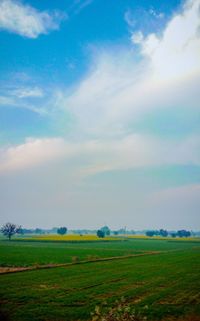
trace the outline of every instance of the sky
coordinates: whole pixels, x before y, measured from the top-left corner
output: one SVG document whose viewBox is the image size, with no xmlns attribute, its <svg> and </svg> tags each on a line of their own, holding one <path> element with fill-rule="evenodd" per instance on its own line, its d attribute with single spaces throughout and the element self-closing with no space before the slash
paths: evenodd
<svg viewBox="0 0 200 321">
<path fill-rule="evenodd" d="M 114 230 L 125 226 L 129 229 L 200 229 L 200 31 L 200 0 L 159 0 L 106 0 L 0 0 L 0 221 L 0 225 L 9 221 L 27 227 L 41 227 L 66 226 L 70 228 L 98 228 L 106 224 Z"/>
</svg>

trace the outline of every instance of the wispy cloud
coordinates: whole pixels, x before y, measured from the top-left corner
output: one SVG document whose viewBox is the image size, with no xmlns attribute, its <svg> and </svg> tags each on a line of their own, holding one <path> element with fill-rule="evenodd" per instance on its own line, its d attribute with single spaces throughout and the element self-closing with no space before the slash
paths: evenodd
<svg viewBox="0 0 200 321">
<path fill-rule="evenodd" d="M 7 106 L 15 104 L 15 102 L 13 98 L 8 96 L 5 96 L 1 95 L 0 98 L 0 106 Z"/>
<path fill-rule="evenodd" d="M 18 88 L 14 90 L 11 94 L 19 98 L 37 97 L 41 98 L 42 97 L 44 96 L 44 93 L 42 89 L 38 87 L 28 88 L 30 87 L 21 87 L 23 88 Z"/>
<path fill-rule="evenodd" d="M 91 4 L 93 4 L 91 3 L 95 0 L 74 0 L 74 1 L 70 8 L 75 14 L 79 14 L 82 10 Z"/>
<path fill-rule="evenodd" d="M 156 29 L 161 27 L 165 21 L 165 16 L 163 12 L 160 12 L 156 11 L 152 6 L 150 9 L 138 8 L 134 10 L 131 10 L 130 8 L 125 11 L 124 15 L 124 19 L 130 31 L 133 30 L 143 28 L 141 29 L 149 32 L 149 30 Z"/>
<path fill-rule="evenodd" d="M 12 108 L 26 109 L 43 116 L 46 115 L 46 116 L 50 114 L 50 112 L 47 101 L 46 103 L 44 102 L 45 94 L 46 94 L 44 90 L 38 86 L 33 87 L 27 86 L 17 87 L 13 87 L 8 85 L 5 89 L 4 87 L 0 92 L 0 107 L 3 108 L 8 106 Z"/>
<path fill-rule="evenodd" d="M 15 33 L 28 38 L 37 38 L 41 34 L 46 34 L 52 30 L 56 30 L 59 29 L 60 22 L 64 19 L 66 19 L 67 15 L 58 11 L 50 13 L 46 11 L 41 12 L 34 8 L 29 5 L 26 5 L 18 1 L 12 0 L 2 0 L 0 4 L 0 29 L 9 31 L 10 32 Z"/>
</svg>

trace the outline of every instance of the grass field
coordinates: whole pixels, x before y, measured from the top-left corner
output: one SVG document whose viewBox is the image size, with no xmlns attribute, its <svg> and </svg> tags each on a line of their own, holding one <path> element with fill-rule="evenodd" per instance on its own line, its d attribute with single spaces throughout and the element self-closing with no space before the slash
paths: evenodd
<svg viewBox="0 0 200 321">
<path fill-rule="evenodd" d="M 73 256 L 77 256 L 84 261 L 88 256 L 109 257 L 123 256 L 121 259 L 81 264 L 76 264 L 69 266 L 0 275 L 0 291 L 2 306 L 2 314 L 7 320 L 16 321 L 48 321 L 67 321 L 90 320 L 90 312 L 94 310 L 95 305 L 99 305 L 106 300 L 110 306 L 118 298 L 124 296 L 131 304 L 141 308 L 148 305 L 147 314 L 149 320 L 161 320 L 169 316 L 177 317 L 184 314 L 191 314 L 200 315 L 200 242 L 192 241 L 141 239 L 134 238 L 127 241 L 91 242 L 81 242 L 71 243 L 67 242 L 23 241 L 0 241 L 0 248 L 1 266 L 19 266 L 39 264 L 71 262 Z M 152 251 L 161 251 L 156 255 L 147 255 L 129 258 L 122 258 L 126 255 L 150 252 Z"/>
<path fill-rule="evenodd" d="M 150 239 L 144 239 L 136 238 L 124 241 L 116 241 L 103 242 L 105 241 L 99 242 L 54 242 L 49 240 L 46 242 L 36 238 L 19 241 L 14 240 L 10 242 L 6 240 L 0 242 L 0 266 L 28 266 L 37 264 L 62 263 L 67 263 L 72 262 L 72 257 L 77 256 L 80 260 L 84 260 L 92 256 L 101 258 L 104 257 L 110 257 L 127 255 L 140 253 L 148 251 L 161 251 L 174 250 L 189 249 L 195 246 L 200 246 L 200 241 L 185 241 Z M 59 238 L 60 241 L 65 241 L 65 238 Z"/>
</svg>

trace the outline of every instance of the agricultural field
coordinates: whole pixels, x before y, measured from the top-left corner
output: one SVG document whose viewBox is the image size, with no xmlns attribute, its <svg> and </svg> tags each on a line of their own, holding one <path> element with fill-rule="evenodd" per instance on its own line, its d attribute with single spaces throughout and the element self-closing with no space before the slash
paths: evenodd
<svg viewBox="0 0 200 321">
<path fill-rule="evenodd" d="M 65 321 L 91 320 L 91 312 L 94 311 L 96 305 L 100 306 L 106 301 L 108 306 L 112 306 L 116 300 L 124 297 L 127 302 L 138 309 L 144 310 L 149 320 L 167 320 L 172 317 L 177 318 L 183 315 L 192 315 L 200 319 L 200 240 L 187 240 L 149 239 L 132 238 L 127 240 L 114 240 L 94 242 L 71 242 L 65 241 L 61 242 L 50 240 L 24 240 L 0 241 L 0 263 L 2 267 L 17 267 L 37 265 L 37 269 L 15 273 L 0 274 L 1 315 L 3 320 L 18 321 L 46 321 Z M 62 267 L 53 267 L 43 270 L 39 265 L 50 264 L 61 264 L 67 264 Z M 79 260 L 70 265 L 74 258 L 78 256 Z M 99 261 L 104 258 L 111 260 Z"/>
</svg>

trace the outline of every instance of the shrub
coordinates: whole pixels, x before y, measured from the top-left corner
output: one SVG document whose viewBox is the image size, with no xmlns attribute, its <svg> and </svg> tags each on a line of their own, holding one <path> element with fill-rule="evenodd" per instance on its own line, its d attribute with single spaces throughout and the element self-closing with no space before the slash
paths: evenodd
<svg viewBox="0 0 200 321">
<path fill-rule="evenodd" d="M 141 316 L 143 315 L 138 311 L 137 311 L 127 303 L 126 302 L 124 298 L 120 298 L 122 299 L 120 301 L 116 301 L 114 307 L 107 307 L 107 305 L 101 306 L 102 307 L 97 306 L 96 305 L 95 310 L 92 314 L 92 321 L 143 321 L 147 320 L 145 316 Z"/>
<path fill-rule="evenodd" d="M 72 259 L 72 263 L 78 263 L 79 261 L 79 257 L 77 256 L 73 256 Z"/>
</svg>

